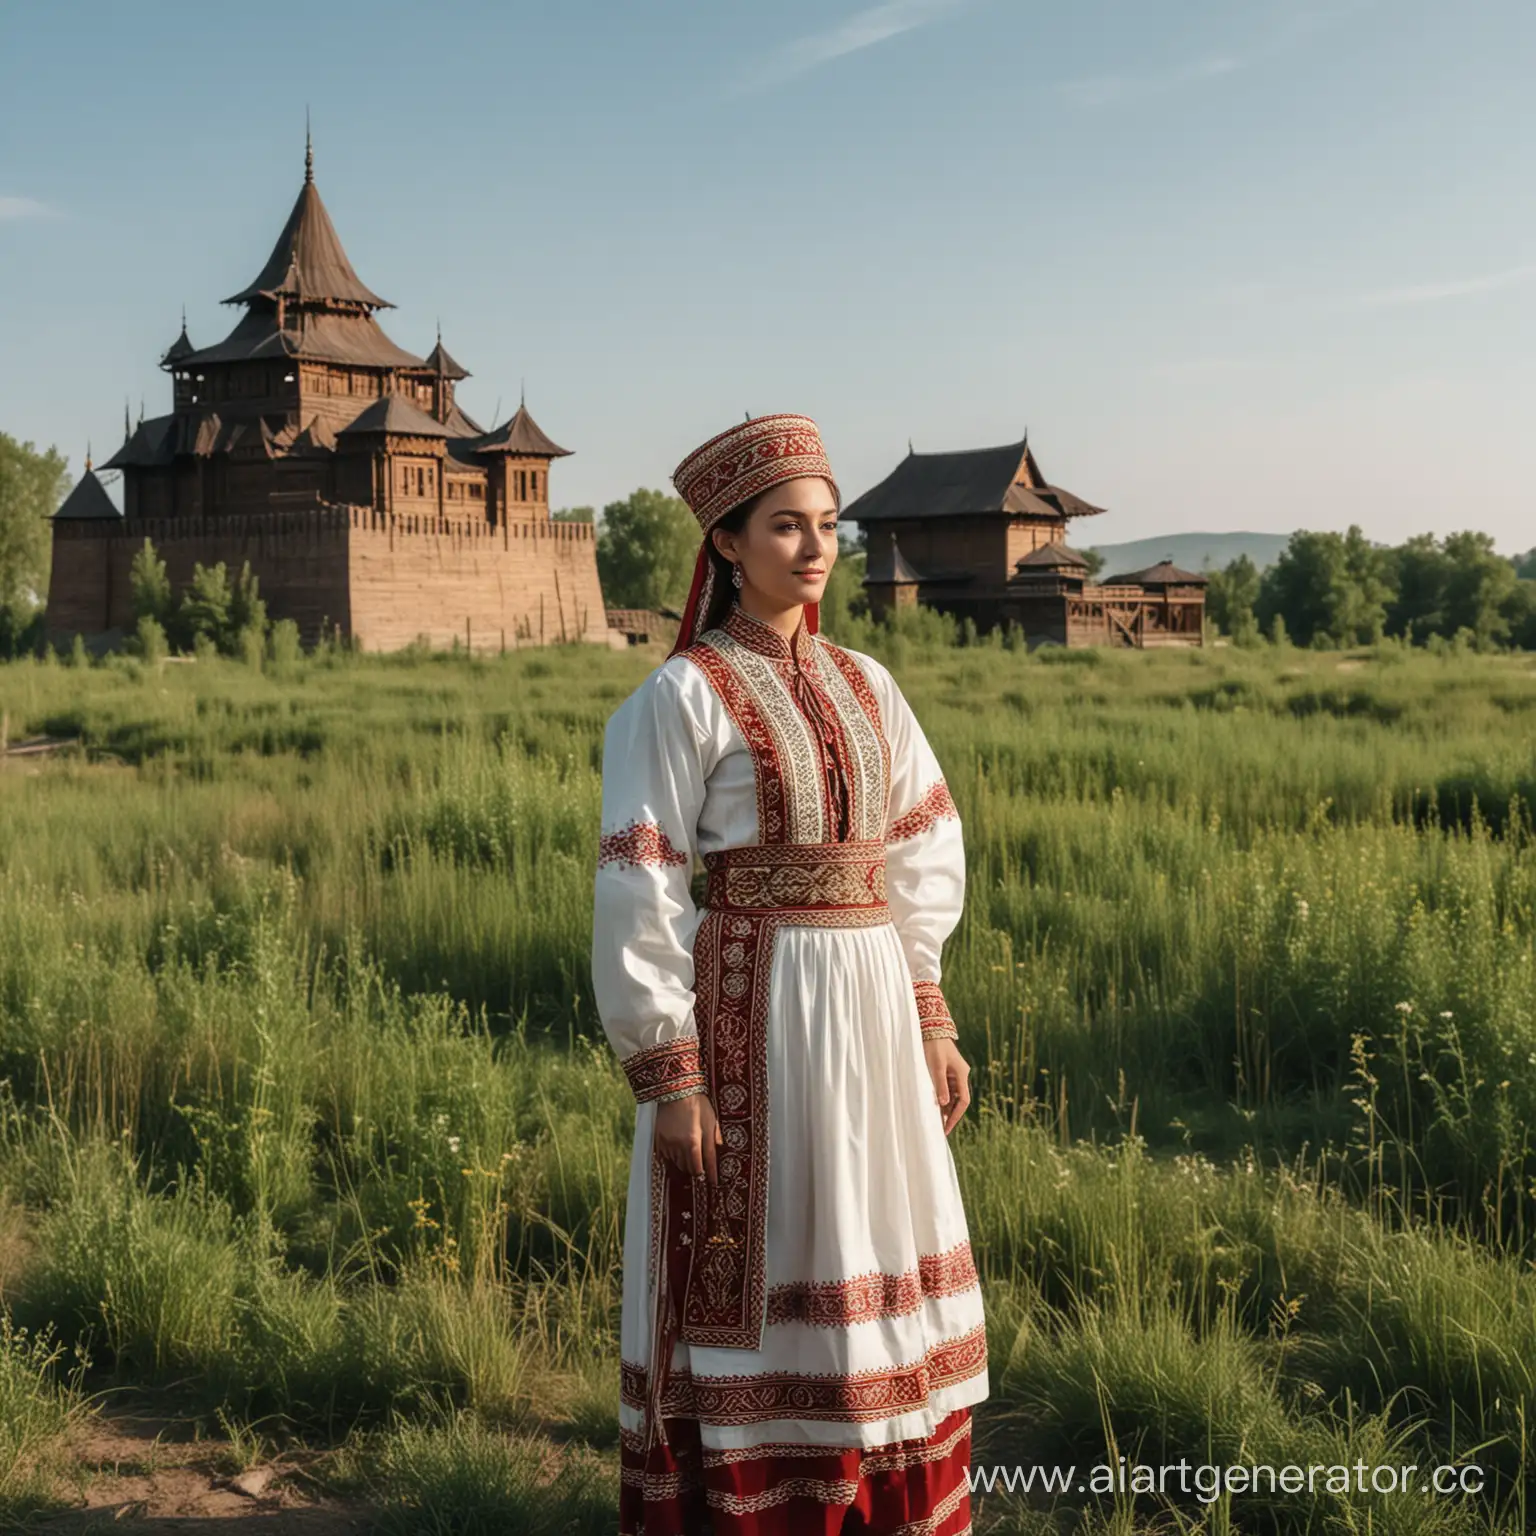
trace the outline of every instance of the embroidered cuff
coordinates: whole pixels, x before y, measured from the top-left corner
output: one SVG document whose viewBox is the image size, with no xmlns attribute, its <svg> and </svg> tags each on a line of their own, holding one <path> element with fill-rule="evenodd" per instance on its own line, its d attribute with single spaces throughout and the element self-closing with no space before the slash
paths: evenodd
<svg viewBox="0 0 1536 1536">
<path fill-rule="evenodd" d="M 664 1101 L 705 1091 L 707 1086 L 702 1069 L 697 1035 L 684 1035 L 642 1050 L 626 1058 L 621 1062 L 637 1102 Z"/>
<path fill-rule="evenodd" d="M 938 982 L 932 981 L 917 981 L 914 985 L 922 1039 L 957 1039 L 958 1031 L 949 1011 Z"/>
<path fill-rule="evenodd" d="M 891 824 L 886 836 L 886 842 L 891 843 L 919 836 L 940 820 L 947 818 L 958 819 L 958 811 L 945 781 L 941 778 L 928 788 L 913 807 Z"/>
</svg>

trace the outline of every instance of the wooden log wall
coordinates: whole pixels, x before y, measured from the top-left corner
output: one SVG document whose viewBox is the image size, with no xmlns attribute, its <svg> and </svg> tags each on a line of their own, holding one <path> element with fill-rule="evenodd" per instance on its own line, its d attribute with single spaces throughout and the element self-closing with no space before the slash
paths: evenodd
<svg viewBox="0 0 1536 1536">
<path fill-rule="evenodd" d="M 610 643 L 590 524 L 530 522 L 491 528 L 433 515 L 394 515 L 354 506 L 203 518 L 145 518 L 126 523 L 55 524 L 53 573 L 46 620 L 49 639 L 66 644 L 76 632 L 88 636 L 133 630 L 130 569 L 146 538 L 151 539 L 178 589 L 190 581 L 194 564 L 224 561 L 233 576 L 248 559 L 273 619 L 294 618 L 309 644 L 324 630 L 353 637 L 366 650 L 393 650 L 423 638 L 434 647 L 459 643 L 481 652 L 570 640 Z"/>
</svg>

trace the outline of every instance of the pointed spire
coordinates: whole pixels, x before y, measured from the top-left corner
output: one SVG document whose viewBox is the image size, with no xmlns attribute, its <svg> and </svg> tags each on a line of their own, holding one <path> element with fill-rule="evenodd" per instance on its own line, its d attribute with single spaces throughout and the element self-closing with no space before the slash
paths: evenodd
<svg viewBox="0 0 1536 1536">
<path fill-rule="evenodd" d="M 230 304 L 253 305 L 258 299 L 274 304 L 280 298 L 316 307 L 371 311 L 392 306 L 360 281 L 349 260 L 313 180 L 313 151 L 311 135 L 306 127 L 306 177 L 287 220 L 258 276 L 245 288 L 223 301 Z"/>
<path fill-rule="evenodd" d="M 121 513 L 111 500 L 101 482 L 94 472 L 92 456 L 88 444 L 84 473 L 54 514 L 55 519 L 68 521 L 110 519 L 120 519 Z"/>
<path fill-rule="evenodd" d="M 525 409 L 526 405 L 526 383 L 525 379 L 520 379 L 520 409 Z"/>
<path fill-rule="evenodd" d="M 436 344 L 425 360 L 426 364 L 442 378 L 454 381 L 459 381 L 470 376 L 469 372 L 465 369 L 448 353 L 442 344 L 440 325 L 439 325 Z"/>
<path fill-rule="evenodd" d="M 181 332 L 162 357 L 160 365 L 163 369 L 170 370 L 196 350 L 191 342 L 187 332 L 186 311 L 183 304 Z"/>
<path fill-rule="evenodd" d="M 124 409 L 124 443 L 126 444 L 130 439 L 132 435 L 132 428 L 130 416 L 130 403 L 129 398 L 125 396 Z"/>
<path fill-rule="evenodd" d="M 145 404 L 143 396 L 141 394 L 140 408 L 138 420 L 140 426 L 145 421 Z"/>
<path fill-rule="evenodd" d="M 550 458 L 568 456 L 570 452 L 553 441 L 539 428 L 527 411 L 525 404 L 521 404 L 515 414 L 504 424 L 481 436 L 472 446 L 472 451 L 479 453 L 502 453 Z"/>
</svg>

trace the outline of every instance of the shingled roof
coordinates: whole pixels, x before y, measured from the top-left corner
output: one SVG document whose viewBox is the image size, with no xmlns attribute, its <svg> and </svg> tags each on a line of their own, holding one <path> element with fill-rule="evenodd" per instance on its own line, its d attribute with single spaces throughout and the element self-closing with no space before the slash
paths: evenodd
<svg viewBox="0 0 1536 1536">
<path fill-rule="evenodd" d="M 571 452 L 558 445 L 541 430 L 528 412 L 524 404 L 520 404 L 518 409 L 506 423 L 485 434 L 470 445 L 473 452 L 546 457 L 570 456 Z"/>
<path fill-rule="evenodd" d="M 446 427 L 402 395 L 392 394 L 377 400 L 339 432 L 338 436 L 367 433 L 447 438 L 451 435 Z"/>
<path fill-rule="evenodd" d="M 174 450 L 173 431 L 177 419 L 173 413 L 140 422 L 117 452 L 102 467 L 120 469 L 126 467 L 145 468 L 171 464 Z"/>
<path fill-rule="evenodd" d="M 251 284 L 223 302 L 247 305 L 261 298 L 275 302 L 279 296 L 302 304 L 352 306 L 373 310 L 392 306 L 360 281 L 347 256 L 313 180 L 312 154 L 307 147 L 305 182 L 265 265 Z"/>
<path fill-rule="evenodd" d="M 434 347 L 425 360 L 427 364 L 439 377 L 454 381 L 460 381 L 471 376 L 444 348 L 439 333 Z"/>
<path fill-rule="evenodd" d="M 183 369 L 206 364 L 295 357 L 319 361 L 387 368 L 420 368 L 425 366 L 423 359 L 396 346 L 371 316 L 360 314 L 301 313 L 297 325 L 279 329 L 274 312 L 251 309 L 223 341 L 191 353 L 178 361 Z"/>
<path fill-rule="evenodd" d="M 1025 437 L 1020 442 L 982 449 L 920 454 L 911 450 L 891 474 L 843 509 L 845 518 L 863 524 L 898 519 L 922 519 L 980 513 L 1028 512 L 1051 517 L 1088 515 L 1102 510 L 1059 488 L 1047 485 Z"/>
<path fill-rule="evenodd" d="M 453 438 L 477 439 L 484 435 L 484 428 L 455 401 L 447 414 L 444 423 Z"/>
<path fill-rule="evenodd" d="M 163 355 L 160 364 L 162 368 L 168 369 L 173 368 L 181 361 L 194 354 L 196 350 L 188 335 L 185 316 L 183 316 L 180 334 Z"/>
<path fill-rule="evenodd" d="M 87 467 L 86 472 L 53 515 L 55 520 L 83 520 L 120 519 L 122 515 L 109 497 L 93 469 Z"/>
<path fill-rule="evenodd" d="M 1059 542 L 1051 542 L 1037 548 L 1018 560 L 1015 567 L 1020 572 L 1046 572 L 1067 570 L 1085 572 L 1088 568 L 1088 560 L 1078 552 Z"/>
<path fill-rule="evenodd" d="M 1103 585 L 1140 585 L 1146 587 L 1184 585 L 1207 585 L 1208 575 L 1183 570 L 1167 559 L 1140 571 L 1120 574 L 1107 578 Z"/>
</svg>

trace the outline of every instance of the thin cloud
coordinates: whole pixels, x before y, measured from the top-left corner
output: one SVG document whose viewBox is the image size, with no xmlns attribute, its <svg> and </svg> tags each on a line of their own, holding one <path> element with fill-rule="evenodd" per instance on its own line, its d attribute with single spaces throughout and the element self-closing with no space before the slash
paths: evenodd
<svg viewBox="0 0 1536 1536">
<path fill-rule="evenodd" d="M 1401 305 L 1426 303 L 1492 291 L 1522 284 L 1536 278 L 1536 262 L 1493 273 L 1482 274 L 1464 278 L 1389 288 L 1362 295 L 1361 302 L 1367 305 Z"/>
<path fill-rule="evenodd" d="M 851 15 L 835 26 L 801 37 L 780 48 L 760 69 L 739 83 L 742 91 L 758 90 L 785 82 L 835 60 L 940 20 L 965 8 L 974 0 L 882 0 Z"/>
<path fill-rule="evenodd" d="M 1230 75 L 1302 46 L 1378 4 L 1381 0 L 1336 0 L 1312 7 L 1285 11 L 1276 16 L 1264 33 L 1242 48 L 1209 54 L 1166 69 L 1099 75 L 1062 83 L 1060 91 L 1081 106 L 1095 108 L 1158 96 Z"/>
<path fill-rule="evenodd" d="M 48 205 L 30 198 L 14 196 L 0 196 L 0 221 L 45 218 L 54 216 L 56 211 Z"/>
<path fill-rule="evenodd" d="M 1160 95 L 1190 85 L 1236 72 L 1244 66 L 1244 61 L 1232 56 L 1221 55 L 1202 59 L 1165 72 L 1139 75 L 1103 75 L 1065 83 L 1061 88 L 1064 94 L 1082 106 L 1097 107 L 1115 104 L 1130 99 Z"/>
</svg>

